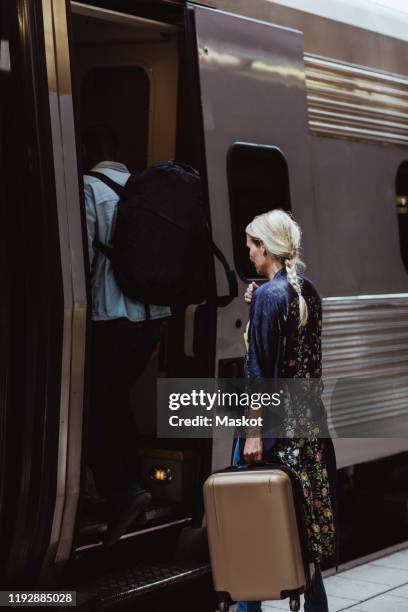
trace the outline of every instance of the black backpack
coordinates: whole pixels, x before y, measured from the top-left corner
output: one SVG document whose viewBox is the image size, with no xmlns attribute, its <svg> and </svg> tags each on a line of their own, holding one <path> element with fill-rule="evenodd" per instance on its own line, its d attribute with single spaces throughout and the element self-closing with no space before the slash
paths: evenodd
<svg viewBox="0 0 408 612">
<path fill-rule="evenodd" d="M 229 295 L 218 299 L 219 305 L 225 305 L 237 296 L 237 282 L 235 274 L 229 267 L 225 257 L 212 241 L 202 205 L 202 189 L 199 173 L 189 166 L 174 162 L 161 162 L 139 173 L 132 173 L 125 186 L 119 185 L 102 173 L 94 172 L 87 173 L 102 181 L 119 196 L 112 244 L 107 245 L 95 240 L 96 248 L 110 259 L 117 284 L 125 295 L 146 304 L 169 305 L 197 304 L 207 299 L 211 255 L 215 254 L 224 266 L 229 281 Z"/>
</svg>

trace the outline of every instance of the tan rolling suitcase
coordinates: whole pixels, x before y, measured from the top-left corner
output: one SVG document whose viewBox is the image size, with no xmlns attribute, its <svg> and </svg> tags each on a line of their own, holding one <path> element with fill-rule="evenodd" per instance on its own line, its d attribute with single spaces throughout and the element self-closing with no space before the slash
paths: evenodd
<svg viewBox="0 0 408 612">
<path fill-rule="evenodd" d="M 279 466 L 256 466 L 231 467 L 210 476 L 204 484 L 204 501 L 214 587 L 219 594 L 220 610 L 228 609 L 228 594 L 234 600 L 277 600 L 289 597 L 290 610 L 299 610 L 301 594 L 310 587 L 311 576 L 314 566 L 309 560 L 303 510 L 303 496 L 300 483 L 290 469 Z"/>
</svg>

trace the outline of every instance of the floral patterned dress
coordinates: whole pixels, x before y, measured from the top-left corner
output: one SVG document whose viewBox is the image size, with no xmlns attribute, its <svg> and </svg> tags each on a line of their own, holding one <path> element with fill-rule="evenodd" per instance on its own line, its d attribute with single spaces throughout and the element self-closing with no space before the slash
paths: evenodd
<svg viewBox="0 0 408 612">
<path fill-rule="evenodd" d="M 322 323 L 321 300 L 316 288 L 306 277 L 300 276 L 302 292 L 308 306 L 308 323 L 304 326 L 299 326 L 299 299 L 286 277 L 286 269 L 282 267 L 271 281 L 266 283 L 256 290 L 252 300 L 247 339 L 247 348 L 245 367 L 247 379 L 276 378 L 314 379 L 309 381 L 320 386 L 319 401 L 321 393 L 321 327 Z M 334 486 L 335 462 L 332 441 L 327 436 L 324 425 L 318 426 L 314 420 L 305 437 L 296 437 L 296 424 L 289 419 L 302 420 L 304 416 L 301 411 L 294 416 L 290 414 L 284 423 L 285 437 L 263 439 L 264 456 L 268 461 L 281 463 L 294 471 L 300 480 L 304 494 L 309 548 L 313 560 L 318 563 L 333 557 L 336 553 Z"/>
</svg>

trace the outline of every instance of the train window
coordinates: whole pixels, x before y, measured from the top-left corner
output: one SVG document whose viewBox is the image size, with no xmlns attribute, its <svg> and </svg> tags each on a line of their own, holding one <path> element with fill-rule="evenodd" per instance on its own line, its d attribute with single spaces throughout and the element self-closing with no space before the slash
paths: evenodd
<svg viewBox="0 0 408 612">
<path fill-rule="evenodd" d="M 396 178 L 396 197 L 398 220 L 401 256 L 405 267 L 408 273 L 408 161 L 405 161 L 400 164 Z"/>
<path fill-rule="evenodd" d="M 240 276 L 245 280 L 257 277 L 255 269 L 249 261 L 245 238 L 245 228 L 254 216 L 261 214 L 275 208 L 279 208 L 287 211 L 291 211 L 288 167 L 284 154 L 275 146 L 263 146 L 245 143 L 235 143 L 229 151 L 227 161 L 231 217 L 235 266 Z"/>
<path fill-rule="evenodd" d="M 145 168 L 147 164 L 150 84 L 149 77 L 144 69 L 136 66 L 121 66 L 117 67 L 99 67 L 91 69 L 85 76 L 82 84 L 80 97 L 81 111 L 81 130 L 83 134 L 91 133 L 101 127 L 104 131 L 108 131 L 114 138 L 117 150 L 117 160 L 125 164 L 132 170 Z"/>
</svg>

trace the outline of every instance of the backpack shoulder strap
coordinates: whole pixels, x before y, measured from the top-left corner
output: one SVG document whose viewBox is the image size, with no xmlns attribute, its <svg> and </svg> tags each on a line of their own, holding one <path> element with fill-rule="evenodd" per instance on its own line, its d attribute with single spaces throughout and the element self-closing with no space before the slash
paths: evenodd
<svg viewBox="0 0 408 612">
<path fill-rule="evenodd" d="M 90 171 L 85 174 L 96 178 L 108 186 L 112 190 L 121 198 L 125 195 L 125 187 L 117 183 L 103 173 L 94 171 Z"/>
<path fill-rule="evenodd" d="M 93 244 L 96 249 L 108 259 L 110 260 L 112 257 L 113 251 L 113 247 L 105 244 L 100 241 L 97 239 L 95 239 Z"/>
<path fill-rule="evenodd" d="M 228 283 L 229 290 L 229 294 L 225 296 L 217 296 L 217 305 L 220 307 L 224 307 L 228 305 L 234 298 L 238 296 L 238 284 L 235 272 L 230 268 L 227 260 L 225 256 L 215 243 L 211 238 L 211 245 L 212 251 L 217 258 L 223 266 L 225 271 Z"/>
<path fill-rule="evenodd" d="M 92 176 L 96 178 L 105 184 L 120 197 L 121 199 L 125 192 L 125 187 L 117 183 L 104 174 L 99 172 L 90 171 L 85 174 L 88 176 Z M 106 257 L 111 260 L 113 250 L 111 246 L 106 245 L 96 238 L 93 243 L 95 248 Z"/>
</svg>

